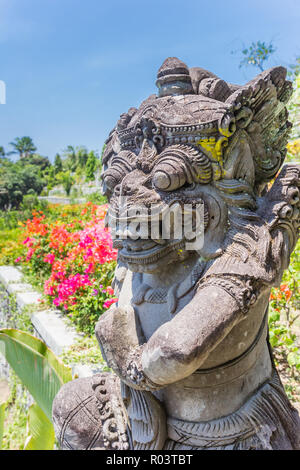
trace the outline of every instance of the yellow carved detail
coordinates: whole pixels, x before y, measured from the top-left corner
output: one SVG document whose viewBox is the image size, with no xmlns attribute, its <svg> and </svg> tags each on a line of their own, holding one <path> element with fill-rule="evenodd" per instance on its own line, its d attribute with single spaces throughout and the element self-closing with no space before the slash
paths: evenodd
<svg viewBox="0 0 300 470">
<path fill-rule="evenodd" d="M 220 136 L 217 141 L 215 138 L 200 139 L 196 142 L 196 146 L 203 149 L 212 162 L 213 172 L 214 176 L 213 177 L 214 180 L 219 180 L 223 175 L 223 147 L 228 144 L 228 138 L 224 136 Z"/>
</svg>

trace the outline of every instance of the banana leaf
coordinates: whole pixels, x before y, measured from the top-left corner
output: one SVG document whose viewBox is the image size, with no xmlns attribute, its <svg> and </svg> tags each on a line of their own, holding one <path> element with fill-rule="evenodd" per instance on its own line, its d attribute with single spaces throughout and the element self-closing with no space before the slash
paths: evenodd
<svg viewBox="0 0 300 470">
<path fill-rule="evenodd" d="M 28 432 L 29 436 L 26 440 L 24 447 L 24 450 L 53 450 L 54 445 L 55 441 L 55 435 L 53 425 L 42 410 L 37 404 L 33 404 L 29 409 L 28 416 Z"/>
<path fill-rule="evenodd" d="M 52 413 L 52 402 L 62 385 L 72 379 L 71 369 L 63 364 L 63 362 L 49 349 L 44 342 L 26 332 L 13 329 L 0 329 L 0 350 L 4 355 L 9 364 L 18 376 L 31 395 L 50 421 Z"/>
</svg>

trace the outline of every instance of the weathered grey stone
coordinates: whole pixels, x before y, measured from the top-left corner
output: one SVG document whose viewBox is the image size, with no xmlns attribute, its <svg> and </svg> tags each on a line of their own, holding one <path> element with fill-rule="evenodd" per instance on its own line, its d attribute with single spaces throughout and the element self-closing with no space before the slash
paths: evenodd
<svg viewBox="0 0 300 470">
<path fill-rule="evenodd" d="M 7 285 L 7 290 L 9 294 L 15 294 L 20 293 L 33 292 L 34 290 L 31 284 L 25 283 L 11 283 Z"/>
<path fill-rule="evenodd" d="M 3 283 L 5 287 L 7 287 L 9 283 L 17 283 L 21 281 L 23 276 L 21 272 L 16 268 L 11 266 L 0 266 L 0 282 L 2 282 Z"/>
<path fill-rule="evenodd" d="M 47 345 L 56 355 L 60 355 L 64 349 L 73 345 L 80 336 L 74 328 L 66 324 L 66 322 L 63 318 L 62 314 L 58 311 L 47 310 L 35 313 L 31 316 L 31 321 L 39 337 L 41 337 Z"/>
<path fill-rule="evenodd" d="M 38 305 L 42 295 L 37 292 L 33 291 L 31 292 L 18 292 L 16 295 L 16 300 L 17 306 L 21 309 L 28 306 L 33 305 Z"/>
<path fill-rule="evenodd" d="M 300 165 L 285 165 L 270 188 L 267 184 L 275 177 L 283 163 L 290 126 L 285 106 L 292 92 L 291 83 L 286 80 L 286 70 L 280 66 L 265 71 L 244 86 L 228 84 L 203 68 L 189 68 L 176 58 L 168 58 L 159 70 L 157 84 L 160 92 L 147 98 L 138 109 L 132 108 L 121 117 L 106 143 L 103 159 L 103 189 L 111 204 L 106 222 L 112 227 L 113 244 L 119 251 L 114 286 L 119 302 L 101 316 L 96 327 L 96 335 L 104 358 L 114 373 L 110 375 L 102 374 L 70 383 L 63 387 L 54 401 L 53 417 L 60 445 L 66 449 L 85 449 L 96 448 L 150 450 L 250 449 L 300 449 L 300 419 L 285 393 L 275 368 L 268 339 L 267 311 L 271 287 L 279 284 L 299 234 L 300 218 Z M 171 206 L 180 203 L 203 207 L 204 245 L 190 247 L 188 233 L 174 236 L 177 216 L 169 220 L 170 237 L 164 235 L 165 214 Z M 157 234 L 142 232 L 143 222 L 148 227 L 156 218 L 149 212 L 153 206 L 160 219 Z"/>
</svg>

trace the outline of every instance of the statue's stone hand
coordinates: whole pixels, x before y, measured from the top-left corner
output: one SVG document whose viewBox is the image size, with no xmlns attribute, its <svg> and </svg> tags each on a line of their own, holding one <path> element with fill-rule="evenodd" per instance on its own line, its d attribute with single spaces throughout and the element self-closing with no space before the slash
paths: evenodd
<svg viewBox="0 0 300 470">
<path fill-rule="evenodd" d="M 102 315 L 96 326 L 95 332 L 104 358 L 109 366 L 126 384 L 136 389 L 153 390 L 159 388 L 146 377 L 142 370 L 141 359 L 143 349 L 143 345 L 140 345 L 142 338 L 140 327 L 135 314 L 134 309 L 130 306 L 124 307 L 116 307 L 112 308 Z"/>
<path fill-rule="evenodd" d="M 134 309 L 130 306 L 124 307 L 115 307 L 111 308 L 102 315 L 96 326 L 95 332 L 104 358 L 112 369 L 119 375 L 124 373 L 126 369 L 126 364 L 130 351 L 139 345 L 139 340 Z"/>
</svg>

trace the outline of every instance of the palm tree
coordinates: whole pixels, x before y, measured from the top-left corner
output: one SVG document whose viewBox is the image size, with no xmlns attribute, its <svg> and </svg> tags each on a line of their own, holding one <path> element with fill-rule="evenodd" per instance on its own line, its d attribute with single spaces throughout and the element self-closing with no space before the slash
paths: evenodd
<svg viewBox="0 0 300 470">
<path fill-rule="evenodd" d="M 3 146 L 0 146 L 0 157 L 4 157 L 5 155 L 5 151 Z"/>
<path fill-rule="evenodd" d="M 16 137 L 14 141 L 9 144 L 15 149 L 7 154 L 9 155 L 12 154 L 19 154 L 20 158 L 27 157 L 35 152 L 37 149 L 33 142 L 32 138 L 27 136 L 25 136 L 21 138 Z"/>
</svg>

